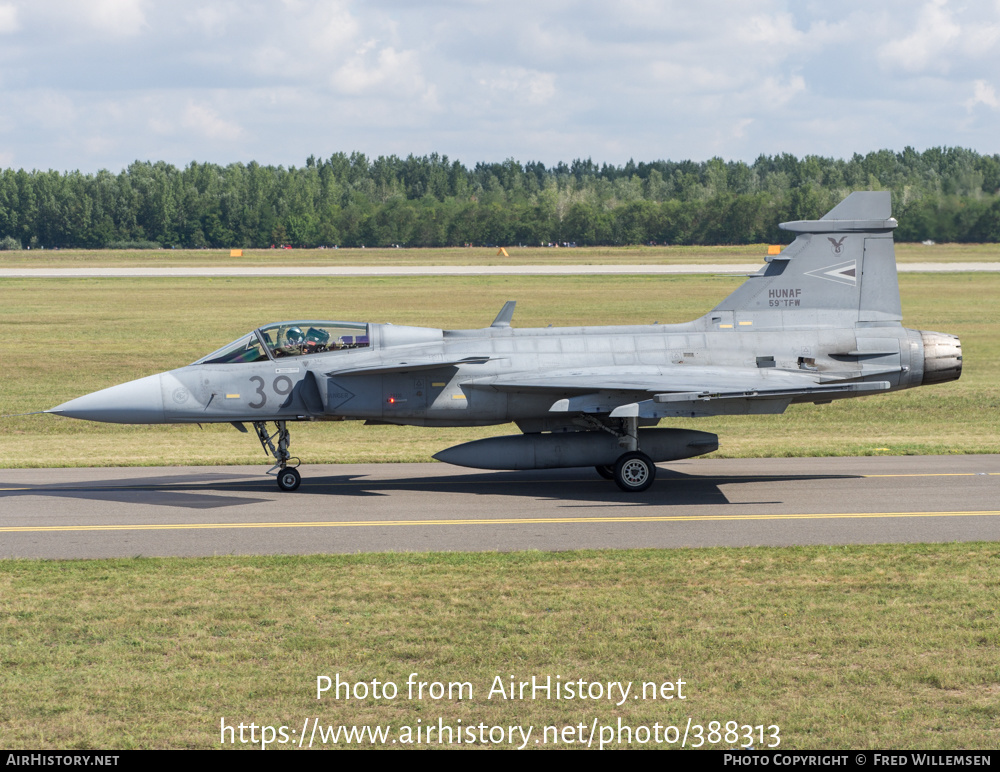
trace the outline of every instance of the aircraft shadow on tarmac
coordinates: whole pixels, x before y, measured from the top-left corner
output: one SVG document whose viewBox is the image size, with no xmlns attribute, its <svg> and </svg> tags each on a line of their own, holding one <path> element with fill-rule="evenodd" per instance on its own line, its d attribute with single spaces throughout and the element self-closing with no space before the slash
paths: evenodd
<svg viewBox="0 0 1000 772">
<path fill-rule="evenodd" d="M 283 493 L 277 490 L 271 477 L 250 478 L 220 472 L 111 479 L 92 482 L 10 486 L 0 485 L 0 500 L 24 496 L 45 496 L 186 509 L 212 509 L 260 503 L 279 503 L 293 505 L 298 498 L 311 496 L 348 497 L 386 496 L 398 491 L 496 496 L 563 501 L 566 507 L 678 506 L 723 505 L 731 503 L 722 490 L 723 486 L 737 484 L 844 479 L 858 479 L 858 475 L 830 474 L 700 476 L 660 468 L 654 486 L 641 494 L 625 493 L 590 469 L 565 469 L 478 473 L 395 479 L 371 478 L 364 475 L 332 475 L 308 477 L 297 493 Z M 769 500 L 741 504 L 777 504 L 785 502 Z"/>
<path fill-rule="evenodd" d="M 270 502 L 273 498 L 258 498 L 224 495 L 229 492 L 263 490 L 261 485 L 247 486 L 245 481 L 224 473 L 208 473 L 188 475 L 171 475 L 102 480 L 91 482 L 59 483 L 39 485 L 0 485 L 0 500 L 26 496 L 41 496 L 142 505 L 175 507 L 191 509 L 211 509 L 248 504 Z"/>
</svg>

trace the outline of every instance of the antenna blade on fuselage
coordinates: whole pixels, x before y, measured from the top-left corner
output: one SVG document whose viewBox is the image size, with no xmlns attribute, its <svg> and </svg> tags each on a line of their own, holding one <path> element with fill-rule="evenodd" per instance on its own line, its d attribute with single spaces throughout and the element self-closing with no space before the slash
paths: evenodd
<svg viewBox="0 0 1000 772">
<path fill-rule="evenodd" d="M 507 301 L 498 314 L 491 325 L 494 328 L 507 328 L 511 326 L 511 322 L 514 311 L 516 305 L 516 301 Z"/>
</svg>

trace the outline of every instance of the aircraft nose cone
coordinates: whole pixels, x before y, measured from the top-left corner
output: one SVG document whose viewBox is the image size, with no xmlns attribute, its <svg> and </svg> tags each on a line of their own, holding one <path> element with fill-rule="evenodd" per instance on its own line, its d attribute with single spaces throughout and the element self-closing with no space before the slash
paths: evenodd
<svg viewBox="0 0 1000 772">
<path fill-rule="evenodd" d="M 95 392 L 66 402 L 46 412 L 87 420 L 117 423 L 163 423 L 165 419 L 160 375 L 157 374 Z"/>
</svg>

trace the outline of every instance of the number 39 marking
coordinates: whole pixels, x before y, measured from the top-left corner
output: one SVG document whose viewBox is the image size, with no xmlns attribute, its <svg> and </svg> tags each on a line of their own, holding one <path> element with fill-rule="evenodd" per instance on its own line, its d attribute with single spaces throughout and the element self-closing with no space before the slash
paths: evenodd
<svg viewBox="0 0 1000 772">
<path fill-rule="evenodd" d="M 259 376 L 252 376 L 249 381 L 257 383 L 255 393 L 260 397 L 259 401 L 250 402 L 247 406 L 253 409 L 262 409 L 267 403 L 267 395 L 264 390 L 265 381 L 263 377 Z M 291 379 L 283 375 L 275 378 L 272 384 L 272 388 L 276 395 L 280 396 L 284 396 L 290 393 L 293 389 L 293 385 Z"/>
</svg>

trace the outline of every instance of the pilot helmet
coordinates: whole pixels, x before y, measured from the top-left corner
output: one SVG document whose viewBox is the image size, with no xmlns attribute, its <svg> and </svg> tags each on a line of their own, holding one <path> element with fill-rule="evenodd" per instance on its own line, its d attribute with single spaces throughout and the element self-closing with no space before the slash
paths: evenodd
<svg viewBox="0 0 1000 772">
<path fill-rule="evenodd" d="M 286 341 L 290 344 L 297 345 L 303 343 L 305 337 L 301 329 L 297 327 L 291 327 L 286 333 Z"/>
</svg>

